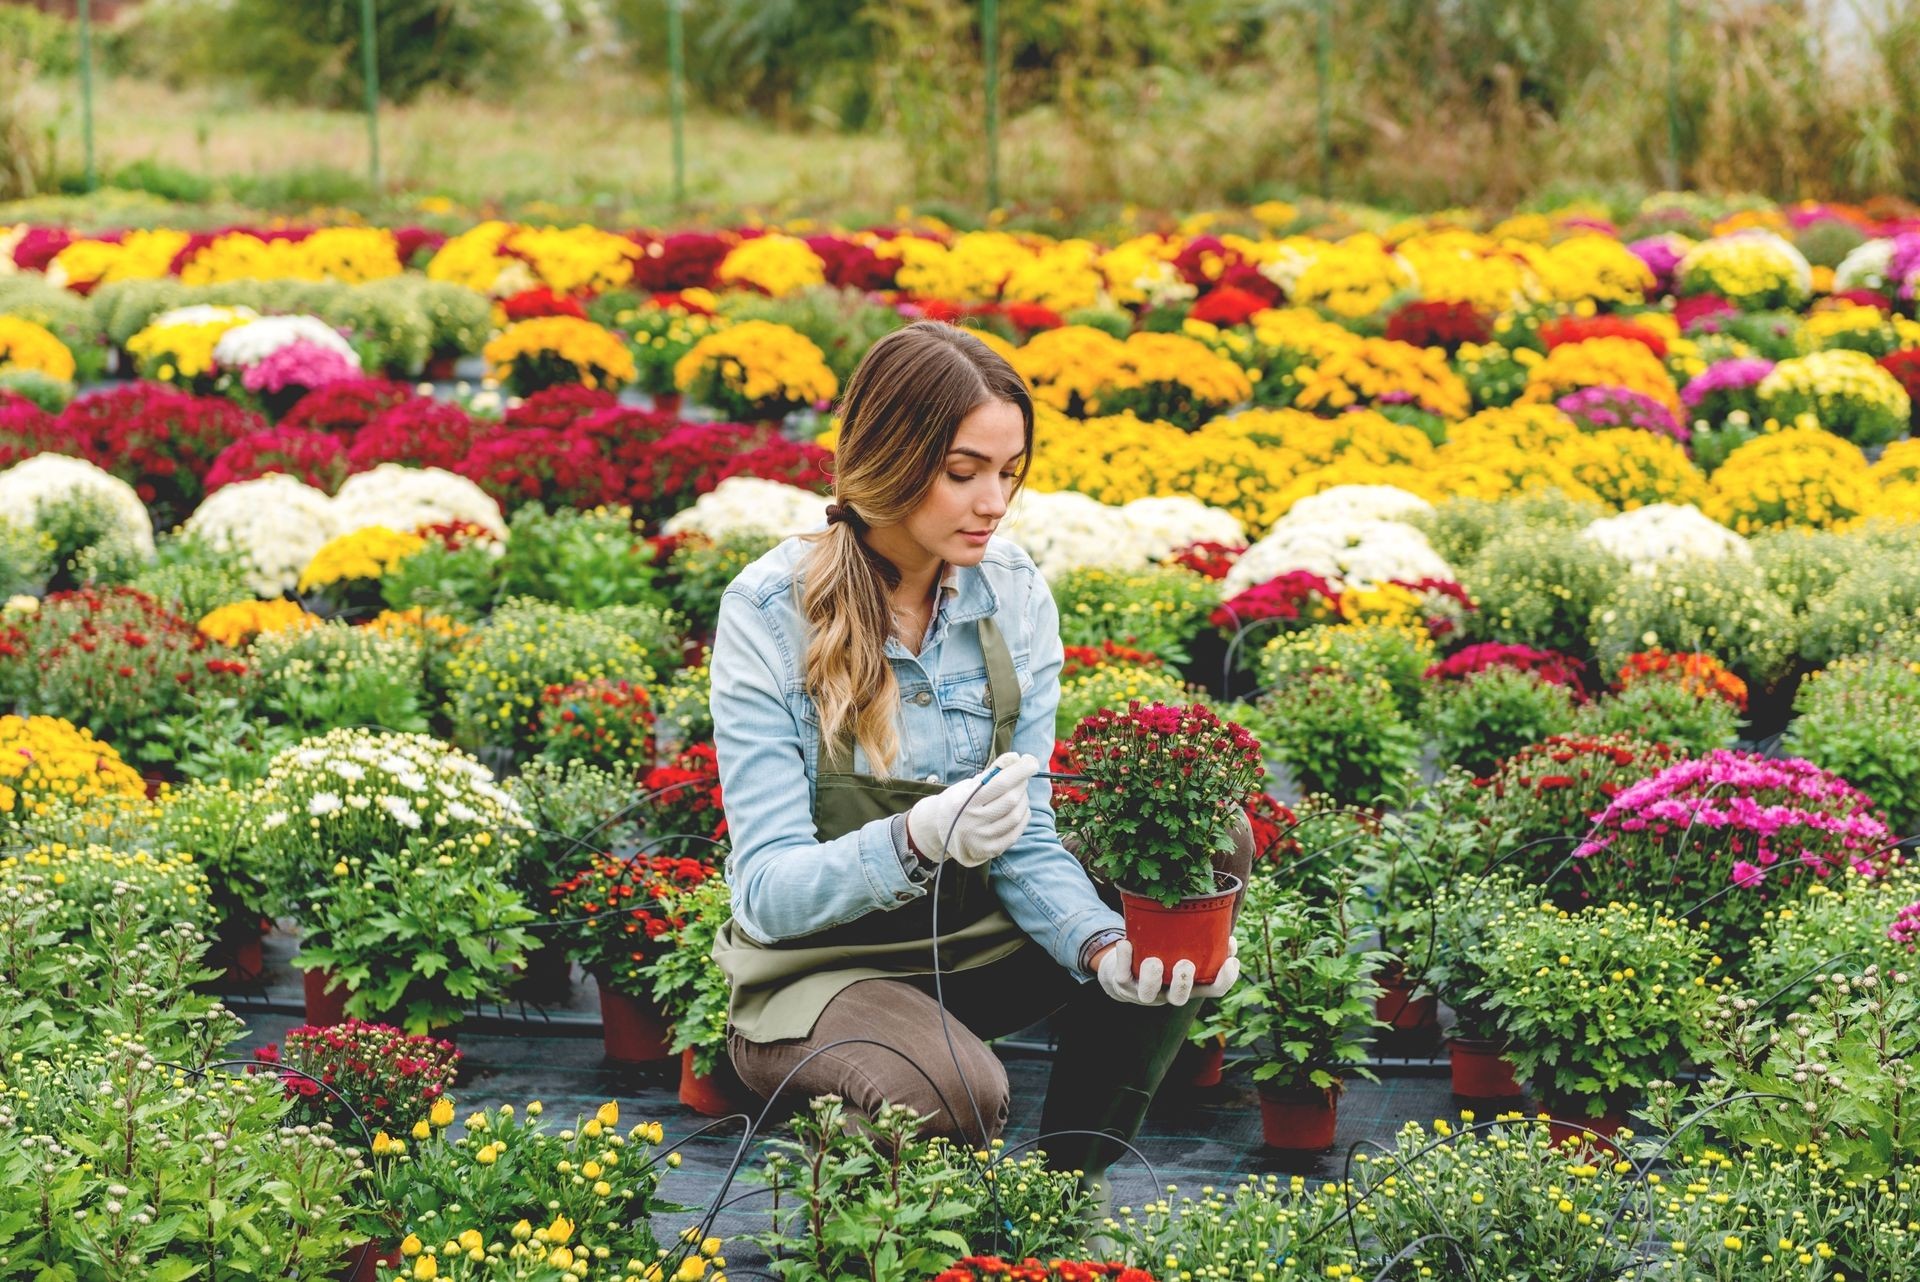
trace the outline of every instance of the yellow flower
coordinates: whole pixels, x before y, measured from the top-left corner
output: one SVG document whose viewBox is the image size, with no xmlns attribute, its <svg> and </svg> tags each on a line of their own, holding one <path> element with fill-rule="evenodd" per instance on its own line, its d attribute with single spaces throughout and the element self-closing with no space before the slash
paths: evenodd
<svg viewBox="0 0 1920 1282">
<path fill-rule="evenodd" d="M 832 400 L 839 386 L 819 347 L 810 339 L 787 326 L 752 319 L 699 339 L 674 366 L 674 382 L 679 391 L 693 393 L 697 399 L 763 418 L 776 417 L 795 407 Z"/>
<path fill-rule="evenodd" d="M 427 1140 L 431 1134 L 431 1127 L 427 1121 L 422 1120 L 416 1122 L 411 1129 L 411 1134 L 415 1140 Z"/>
<path fill-rule="evenodd" d="M 316 551 L 301 574 L 297 585 L 300 592 L 309 592 L 337 583 L 358 580 L 379 580 L 404 560 L 427 547 L 427 540 L 420 535 L 393 530 L 383 526 L 369 526 L 329 540 Z"/>
<path fill-rule="evenodd" d="M 490 375 L 504 383 L 515 384 L 518 362 L 561 360 L 572 367 L 575 381 L 588 388 L 615 390 L 638 379 L 638 372 L 631 353 L 620 337 L 602 326 L 575 316 L 540 317 L 515 323 L 487 344 L 482 352 L 490 367 Z"/>
<path fill-rule="evenodd" d="M 595 1115 L 596 1119 L 605 1127 L 612 1127 L 618 1124 L 619 1116 L 619 1108 L 616 1101 L 608 1101 L 600 1105 Z"/>
<path fill-rule="evenodd" d="M 446 1096 L 442 1096 L 432 1104 L 429 1114 L 429 1120 L 435 1128 L 447 1128 L 454 1120 L 455 1112 L 452 1100 Z"/>
<path fill-rule="evenodd" d="M 438 1276 L 438 1267 L 435 1257 L 422 1254 L 415 1261 L 410 1275 L 418 1282 L 428 1282 Z"/>
<path fill-rule="evenodd" d="M 71 382 L 75 372 L 75 360 L 68 348 L 49 330 L 21 316 L 0 314 L 0 373 L 17 370 L 36 372 L 64 382 Z"/>
<path fill-rule="evenodd" d="M 400 1248 L 403 1256 L 409 1258 L 419 1255 L 424 1247 L 418 1236 L 410 1233 L 403 1240 Z"/>
<path fill-rule="evenodd" d="M 573 1233 L 575 1227 L 574 1222 L 563 1215 L 557 1217 L 546 1230 L 546 1239 L 551 1244 L 562 1244 L 569 1240 Z"/>
<path fill-rule="evenodd" d="M 724 284 L 749 285 L 776 298 L 825 284 L 825 264 L 802 239 L 781 234 L 772 233 L 745 240 L 728 252 L 716 271 L 716 278 Z"/>
</svg>

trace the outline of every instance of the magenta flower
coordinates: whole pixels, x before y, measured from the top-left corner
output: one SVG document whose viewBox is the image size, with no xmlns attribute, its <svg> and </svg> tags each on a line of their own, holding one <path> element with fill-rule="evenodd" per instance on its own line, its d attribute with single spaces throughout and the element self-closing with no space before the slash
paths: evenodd
<svg viewBox="0 0 1920 1282">
<path fill-rule="evenodd" d="M 1920 947 L 1920 901 L 1902 907 L 1889 927 L 1887 933 L 1888 939 L 1897 944 L 1904 944 L 1910 952 Z"/>
<path fill-rule="evenodd" d="M 1741 860 L 1734 863 L 1731 873 L 1731 879 L 1736 885 L 1749 890 L 1761 884 L 1765 877 L 1765 871 L 1751 862 Z"/>
<path fill-rule="evenodd" d="M 1689 408 L 1697 408 L 1710 394 L 1726 392 L 1746 392 L 1758 385 L 1774 368 L 1773 362 L 1758 358 L 1734 358 L 1714 363 L 1699 375 L 1689 381 L 1681 390 L 1682 399 Z"/>
<path fill-rule="evenodd" d="M 247 390 L 257 393 L 277 393 L 291 386 L 311 390 L 333 383 L 361 377 L 361 372 L 349 359 L 337 352 L 306 341 L 296 341 L 276 350 L 244 370 L 242 380 Z"/>
</svg>

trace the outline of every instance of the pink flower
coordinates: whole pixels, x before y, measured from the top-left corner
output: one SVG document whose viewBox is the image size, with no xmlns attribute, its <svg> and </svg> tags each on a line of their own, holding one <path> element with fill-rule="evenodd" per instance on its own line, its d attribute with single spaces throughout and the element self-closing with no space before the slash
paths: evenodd
<svg viewBox="0 0 1920 1282">
<path fill-rule="evenodd" d="M 1734 883 L 1740 887 L 1749 889 L 1759 885 L 1764 880 L 1765 874 L 1762 869 L 1749 861 L 1741 860 L 1733 865 L 1731 876 Z"/>
<path fill-rule="evenodd" d="M 336 351 L 305 341 L 296 341 L 280 348 L 244 370 L 241 380 L 247 389 L 256 393 L 281 391 L 288 387 L 298 387 L 310 390 L 333 383 L 360 377 L 360 371 L 354 363 Z"/>
</svg>

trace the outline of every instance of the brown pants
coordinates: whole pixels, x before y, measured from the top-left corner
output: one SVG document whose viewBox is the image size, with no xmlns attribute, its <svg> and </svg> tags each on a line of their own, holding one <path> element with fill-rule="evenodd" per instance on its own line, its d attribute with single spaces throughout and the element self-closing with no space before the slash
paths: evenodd
<svg viewBox="0 0 1920 1282">
<path fill-rule="evenodd" d="M 942 977 L 945 1020 L 930 977 L 862 980 L 846 988 L 827 1005 L 808 1037 L 756 1043 L 730 1033 L 729 1056 L 743 1082 L 764 1099 L 779 1093 L 797 1103 L 828 1092 L 842 1097 L 850 1113 L 871 1117 L 884 1102 L 908 1106 L 929 1118 L 927 1131 L 980 1144 L 1001 1134 L 1009 1111 L 1007 1072 L 985 1040 L 1011 1034 L 1048 1015 L 1057 1015 L 1058 1048 L 1042 1122 L 1043 1132 L 1082 1128 L 1132 1137 L 1200 1005 L 1141 1007 L 1113 1001 L 1096 983 L 1081 984 L 1031 942 L 1001 962 Z M 1216 868 L 1245 879 L 1254 853 L 1251 829 L 1242 825 L 1233 851 L 1216 859 Z M 1102 1170 L 1114 1153 L 1058 1142 L 1047 1145 L 1050 1157 L 1078 1156 L 1070 1165 Z"/>
</svg>

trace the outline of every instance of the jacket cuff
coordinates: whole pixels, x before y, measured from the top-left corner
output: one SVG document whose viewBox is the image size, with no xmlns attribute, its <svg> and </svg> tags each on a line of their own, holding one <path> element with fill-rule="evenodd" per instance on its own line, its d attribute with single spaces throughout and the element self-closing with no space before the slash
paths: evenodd
<svg viewBox="0 0 1920 1282">
<path fill-rule="evenodd" d="M 1079 970 L 1091 972 L 1093 957 L 1102 949 L 1127 937 L 1124 929 L 1110 927 L 1099 931 L 1082 944 L 1079 954 Z"/>
<path fill-rule="evenodd" d="M 924 886 L 931 874 L 931 867 L 913 851 L 909 838 L 906 812 L 901 812 L 892 817 L 890 832 L 896 855 L 909 882 L 916 886 Z"/>
<path fill-rule="evenodd" d="M 896 836 L 902 817 L 897 815 L 883 820 L 877 818 L 859 830 L 859 845 L 862 867 L 877 909 L 883 911 L 893 910 L 925 894 L 925 885 L 912 880 L 902 856 L 909 861 L 914 857 L 905 848 L 904 835 Z"/>
</svg>

